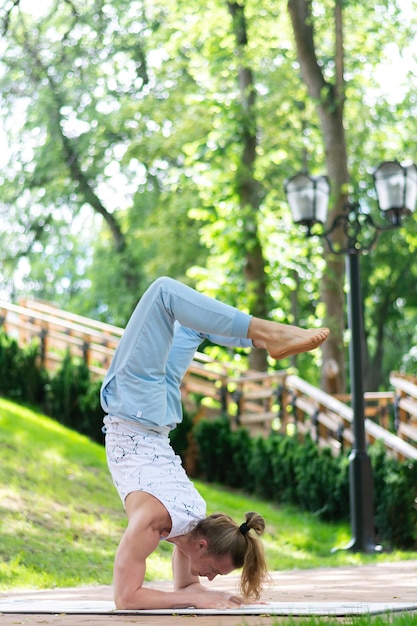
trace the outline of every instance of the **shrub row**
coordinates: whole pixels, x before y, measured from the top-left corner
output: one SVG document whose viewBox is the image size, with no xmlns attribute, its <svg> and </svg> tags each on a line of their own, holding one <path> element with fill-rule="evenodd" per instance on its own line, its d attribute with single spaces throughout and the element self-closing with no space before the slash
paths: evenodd
<svg viewBox="0 0 417 626">
<path fill-rule="evenodd" d="M 272 502 L 293 504 L 328 521 L 335 521 L 349 518 L 349 460 L 346 454 L 334 458 L 329 449 L 321 449 L 308 437 L 301 443 L 296 438 L 274 433 L 267 438 L 252 438 L 245 429 L 231 430 L 230 423 L 227 418 L 212 420 L 201 420 L 193 426 L 192 434 L 198 449 L 198 476 L 210 482 L 217 482 L 267 499 Z M 370 447 L 369 453 L 373 469 L 375 525 L 376 540 L 386 548 L 417 549 L 417 462 L 407 463 L 388 458 L 381 442 Z"/>
<path fill-rule="evenodd" d="M 65 425 L 83 434 L 98 442 L 104 441 L 101 431 L 103 413 L 99 401 L 99 382 L 91 380 L 90 372 L 83 361 L 73 360 L 68 353 L 63 358 L 59 368 L 52 376 L 42 367 L 39 344 L 34 343 L 24 348 L 19 348 L 15 340 L 4 333 L 0 333 L 0 394 L 18 402 L 27 403 L 37 406 L 45 413 Z"/>
</svg>

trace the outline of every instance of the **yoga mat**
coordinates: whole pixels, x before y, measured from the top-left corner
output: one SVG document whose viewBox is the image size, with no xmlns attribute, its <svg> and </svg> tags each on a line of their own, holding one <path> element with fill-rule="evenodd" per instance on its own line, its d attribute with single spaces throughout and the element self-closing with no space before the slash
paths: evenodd
<svg viewBox="0 0 417 626">
<path fill-rule="evenodd" d="M 0 601 L 0 613 L 33 614 L 93 614 L 166 615 L 250 615 L 293 616 L 316 615 L 321 616 L 343 616 L 368 614 L 372 615 L 384 613 L 411 611 L 417 611 L 417 603 L 398 602 L 394 603 L 363 602 L 274 602 L 263 604 L 245 605 L 230 609 L 197 609 L 193 608 L 177 609 L 129 610 L 115 610 L 113 602 L 108 601 L 80 600 L 9 600 Z"/>
</svg>

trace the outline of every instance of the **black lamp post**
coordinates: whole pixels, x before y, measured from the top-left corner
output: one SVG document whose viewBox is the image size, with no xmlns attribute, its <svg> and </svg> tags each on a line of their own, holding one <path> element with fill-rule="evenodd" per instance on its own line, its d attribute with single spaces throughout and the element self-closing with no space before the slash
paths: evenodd
<svg viewBox="0 0 417 626">
<path fill-rule="evenodd" d="M 376 551 L 373 515 L 373 480 L 371 464 L 366 447 L 365 421 L 361 338 L 363 325 L 359 268 L 359 255 L 364 251 L 369 251 L 382 231 L 401 226 L 402 218 L 412 213 L 415 209 L 417 197 L 417 167 L 413 164 L 400 164 L 394 160 L 380 165 L 373 174 L 380 211 L 389 222 L 383 225 L 376 224 L 370 214 L 361 210 L 359 203 L 346 203 L 342 213 L 336 215 L 329 228 L 325 230 L 330 189 L 327 177 L 311 177 L 304 173 L 295 175 L 285 183 L 285 191 L 294 221 L 305 226 L 308 238 L 316 234 L 325 238 L 332 253 L 346 255 L 346 265 L 349 284 L 348 303 L 348 323 L 351 334 L 349 348 L 350 376 L 353 417 L 353 447 L 349 460 L 350 505 L 352 538 L 346 549 L 363 552 L 372 552 Z M 337 228 L 342 229 L 342 244 L 333 241 L 331 236 Z M 312 230 L 315 224 L 320 224 L 321 228 Z"/>
</svg>

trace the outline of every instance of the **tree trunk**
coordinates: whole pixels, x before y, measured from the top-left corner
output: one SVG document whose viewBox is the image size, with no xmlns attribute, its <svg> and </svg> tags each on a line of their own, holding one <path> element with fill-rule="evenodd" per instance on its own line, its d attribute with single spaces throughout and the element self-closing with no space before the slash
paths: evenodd
<svg viewBox="0 0 417 626">
<path fill-rule="evenodd" d="M 346 143 L 343 122 L 344 100 L 343 55 L 343 35 L 341 7 L 340 2 L 336 0 L 335 7 L 335 83 L 329 83 L 325 79 L 317 59 L 314 40 L 313 19 L 310 0 L 289 0 L 288 8 L 291 19 L 302 76 L 311 98 L 315 100 L 321 126 L 325 148 L 327 170 L 332 189 L 332 205 L 329 212 L 328 226 L 335 215 L 341 211 L 347 200 L 348 169 Z M 331 336 L 323 345 L 323 364 L 321 385 L 324 390 L 331 393 L 343 392 L 345 388 L 345 351 L 343 343 L 343 336 L 345 325 L 344 307 L 345 303 L 344 285 L 345 277 L 345 264 L 343 258 L 326 250 L 325 255 L 327 267 L 322 280 L 321 296 L 326 308 L 326 317 L 325 322 L 331 329 Z M 344 233 L 339 229 L 332 234 L 333 242 L 343 244 Z"/>
</svg>

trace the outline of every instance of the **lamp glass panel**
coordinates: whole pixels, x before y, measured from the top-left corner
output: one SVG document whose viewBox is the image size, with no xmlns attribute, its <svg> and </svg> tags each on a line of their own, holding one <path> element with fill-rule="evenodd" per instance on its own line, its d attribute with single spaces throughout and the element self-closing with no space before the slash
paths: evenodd
<svg viewBox="0 0 417 626">
<path fill-rule="evenodd" d="M 316 179 L 316 213 L 315 217 L 316 221 L 325 224 L 327 219 L 327 214 L 329 197 L 330 189 L 327 177 L 323 176 Z"/>
<path fill-rule="evenodd" d="M 375 173 L 375 184 L 381 211 L 388 211 L 394 209 L 398 209 L 402 207 L 404 203 L 404 198 L 405 178 L 402 166 L 397 162 L 388 162 L 381 165 Z"/>
<path fill-rule="evenodd" d="M 293 219 L 295 223 L 314 220 L 314 182 L 307 176 L 300 174 L 289 180 L 286 186 L 287 199 L 289 204 Z"/>
<path fill-rule="evenodd" d="M 405 206 L 410 212 L 414 212 L 415 210 L 417 199 L 417 168 L 413 163 L 405 168 L 406 172 L 406 183 Z"/>
</svg>

